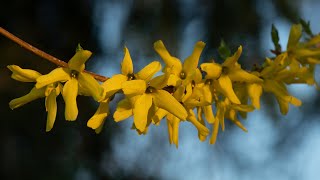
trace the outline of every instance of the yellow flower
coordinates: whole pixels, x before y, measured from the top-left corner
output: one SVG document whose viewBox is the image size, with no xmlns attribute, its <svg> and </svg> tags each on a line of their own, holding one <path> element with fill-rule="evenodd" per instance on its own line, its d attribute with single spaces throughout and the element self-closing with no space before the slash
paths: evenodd
<svg viewBox="0 0 320 180">
<path fill-rule="evenodd" d="M 148 81 L 142 80 L 134 80 L 128 81 L 123 83 L 122 88 L 123 92 L 129 99 L 129 101 L 123 101 L 126 103 L 121 106 L 118 106 L 116 112 L 120 109 L 122 109 L 122 106 L 131 107 L 134 118 L 134 124 L 136 128 L 142 132 L 145 130 L 147 123 L 148 119 L 152 120 L 151 119 L 154 114 L 149 115 L 149 119 L 148 116 L 149 110 L 153 104 L 156 108 L 160 108 L 166 110 L 180 119 L 186 119 L 187 113 L 185 109 L 171 94 L 166 91 L 161 89 L 157 89 L 151 86 L 148 86 Z M 115 121 L 123 120 L 115 112 L 114 117 Z M 156 65 L 155 63 L 148 65 Z M 149 74 L 150 72 L 144 72 Z M 152 79 L 150 83 L 152 85 Z M 160 67 L 161 65 L 157 62 Z"/>
<path fill-rule="evenodd" d="M 282 79 L 292 78 L 297 70 L 296 69 L 298 65 L 296 60 L 292 60 L 289 58 L 287 53 L 283 53 L 279 55 L 273 60 L 268 58 L 267 57 L 264 64 L 264 68 L 262 70 L 259 74 L 259 76 L 265 79 L 276 79 L 280 81 L 284 80 Z M 290 70 L 287 69 L 288 66 L 290 66 Z"/>
<path fill-rule="evenodd" d="M 314 75 L 315 71 L 315 65 L 313 64 L 308 65 L 310 66 L 304 66 L 300 68 L 296 75 L 297 79 L 293 80 L 293 78 L 291 82 L 285 82 L 288 83 L 304 83 L 310 85 L 315 85 L 319 90 L 319 86 L 315 79 Z"/>
<path fill-rule="evenodd" d="M 162 118 L 166 117 L 168 129 L 169 139 L 170 144 L 174 143 L 178 149 L 179 126 L 180 122 L 185 120 L 184 119 L 180 119 L 172 114 L 164 110 L 159 108 L 152 120 L 157 119 L 156 121 L 159 122 Z M 188 108 L 186 108 L 188 115 L 186 119 L 186 120 L 190 122 L 197 128 L 198 132 L 198 136 L 201 141 L 204 141 L 208 135 L 209 134 L 209 130 L 205 125 L 204 119 L 202 117 L 202 109 L 201 107 L 197 107 L 198 112 L 197 117 L 195 115 L 191 107 Z M 210 108 L 212 118 L 214 118 L 213 114 L 211 109 Z M 206 112 L 206 118 L 208 117 L 207 114 L 209 114 L 210 112 Z M 208 109 L 205 110 L 209 111 Z M 211 108 L 211 104 L 210 107 Z"/>
<path fill-rule="evenodd" d="M 300 75 L 300 79 L 297 80 L 302 80 L 303 78 L 308 77 L 308 82 L 310 75 L 306 76 L 301 73 L 303 68 L 302 68 L 300 63 L 294 58 L 289 58 L 287 53 L 282 53 L 273 60 L 266 58 L 265 66 L 260 73 L 259 76 L 263 78 L 265 82 L 258 84 L 256 84 L 254 88 L 260 92 L 262 87 L 265 92 L 269 92 L 274 94 L 278 102 L 280 108 L 280 112 L 284 115 L 287 114 L 289 107 L 289 103 L 290 103 L 296 106 L 301 106 L 301 101 L 295 97 L 291 96 L 287 90 L 285 83 L 294 83 Z M 297 40 L 295 40 L 292 37 L 290 41 L 291 43 L 291 48 Z M 253 89 L 251 89 L 251 94 L 254 95 Z M 314 83 L 313 81 L 309 83 Z M 257 99 L 259 97 L 254 97 Z"/>
<path fill-rule="evenodd" d="M 216 101 L 216 107 L 217 111 L 216 115 L 216 119 L 213 124 L 213 131 L 210 140 L 210 144 L 214 144 L 216 141 L 219 129 L 219 125 L 220 125 L 223 132 L 225 128 L 225 124 L 224 122 L 225 118 L 229 119 L 230 121 L 234 123 L 240 128 L 244 131 L 247 132 L 247 130 L 238 119 L 237 117 L 237 113 L 238 111 L 245 112 L 250 112 L 254 110 L 254 107 L 250 105 L 236 104 L 232 104 L 228 98 L 226 98 L 222 101 Z"/>
<path fill-rule="evenodd" d="M 149 82 L 154 74 L 161 69 L 161 65 L 159 62 L 155 61 L 151 63 L 137 73 L 133 73 L 133 65 L 129 50 L 125 46 L 124 51 L 124 56 L 123 60 L 121 64 L 121 74 L 116 74 L 106 81 L 101 85 L 104 90 L 102 101 L 97 111 L 93 117 L 88 121 L 87 126 L 91 128 L 96 129 L 101 126 L 102 126 L 105 119 L 109 113 L 109 105 L 108 107 L 109 99 L 116 93 L 123 89 L 123 84 L 128 81 L 135 80 L 143 80 Z M 114 116 L 116 122 L 128 118 L 133 114 L 131 108 L 123 113 L 121 107 L 125 101 L 120 101 L 118 111 L 116 111 Z M 140 125 L 138 129 L 141 133 L 144 130 L 139 129 Z M 145 86 L 144 84 L 141 86 Z M 132 126 L 135 127 L 137 126 Z"/>
<path fill-rule="evenodd" d="M 156 51 L 165 62 L 166 66 L 163 71 L 165 74 L 157 78 L 166 77 L 168 78 L 166 85 L 170 87 L 171 86 L 175 88 L 173 95 L 177 101 L 181 102 L 186 108 L 188 113 L 187 120 L 194 124 L 198 130 L 200 139 L 204 140 L 207 135 L 208 135 L 209 131 L 203 123 L 202 118 L 197 119 L 192 109 L 197 106 L 197 107 L 204 106 L 206 118 L 208 118 L 210 122 L 214 119 L 211 106 L 212 101 L 210 89 L 201 87 L 205 85 L 203 84 L 205 83 L 199 84 L 202 79 L 201 73 L 197 67 L 201 53 L 205 45 L 202 41 L 197 42 L 191 55 L 187 58 L 185 60 L 183 64 L 181 62 L 178 58 L 171 56 L 164 45 L 160 40 L 154 43 L 154 48 Z M 180 121 L 185 119 L 178 118 L 169 113 L 166 115 L 164 111 L 158 110 L 154 119 L 159 122 L 163 117 L 167 116 L 167 120 L 169 137 L 169 142 L 172 143 L 173 142 L 178 148 L 178 129 Z M 198 111 L 202 114 L 201 110 Z"/>
<path fill-rule="evenodd" d="M 107 96 L 109 96 L 113 94 L 121 89 L 126 96 L 126 98 L 118 103 L 116 111 L 114 114 L 114 120 L 117 122 L 125 119 L 133 115 L 134 117 L 134 126 L 139 132 L 144 132 L 154 113 L 149 113 L 152 106 L 156 106 L 153 108 L 160 108 L 165 109 L 180 118 L 185 119 L 187 115 L 186 111 L 183 107 L 171 94 L 164 90 L 162 90 L 157 79 L 151 80 L 154 74 L 158 72 L 161 68 L 161 64 L 156 61 L 150 63 L 137 73 L 133 75 L 133 70 L 132 61 L 128 50 L 125 47 L 125 55 L 124 59 L 122 63 L 122 74 L 117 75 L 117 80 L 113 79 L 115 76 L 106 81 L 107 82 L 101 86 L 105 87 Z"/>
<path fill-rule="evenodd" d="M 197 110 L 197 121 L 201 123 L 199 125 L 198 123 L 193 121 L 195 116 L 192 113 L 189 115 L 194 117 L 190 119 L 186 118 L 191 122 L 197 127 L 198 131 L 198 136 L 201 141 L 204 141 L 209 133 L 208 128 L 207 130 L 206 126 L 203 116 L 202 118 L 203 114 L 207 122 L 211 124 L 214 123 L 215 119 L 212 108 L 213 98 L 213 94 L 215 94 L 214 89 L 215 88 L 209 87 L 213 85 L 211 80 L 205 80 L 207 81 L 202 80 L 195 81 L 195 84 L 193 88 L 192 93 L 188 99 L 183 103 L 187 110 L 196 108 Z M 198 126 L 201 124 L 203 126 Z"/>
<path fill-rule="evenodd" d="M 88 60 L 92 53 L 90 51 L 79 49 L 76 53 L 70 60 L 68 63 L 68 68 L 57 68 L 50 72 L 49 74 L 43 75 L 37 78 L 36 88 L 41 88 L 50 84 L 57 82 L 65 82 L 62 93 L 65 104 L 65 116 L 66 120 L 72 120 L 70 121 L 76 120 L 78 114 L 78 110 L 76 100 L 78 94 L 89 96 L 92 96 L 96 101 L 100 101 L 102 96 L 103 90 L 99 83 L 90 75 L 82 71 L 86 68 L 85 67 L 84 63 Z"/>
<path fill-rule="evenodd" d="M 214 82 L 217 89 L 220 92 L 226 97 L 229 98 L 232 103 L 239 104 L 241 103 L 234 91 L 232 85 L 232 81 L 242 82 L 253 83 L 259 83 L 263 82 L 263 80 L 254 75 L 249 73 L 241 68 L 239 64 L 237 62 L 242 52 L 242 47 L 240 46 L 235 54 L 224 61 L 222 65 L 213 62 L 211 63 L 204 63 L 200 66 L 202 71 L 206 72 L 206 79 L 210 79 L 215 80 Z"/>
<path fill-rule="evenodd" d="M 178 101 L 183 102 L 184 106 L 194 108 L 194 107 L 207 106 L 212 104 L 213 100 L 212 95 L 212 91 L 210 86 L 212 85 L 210 80 L 204 81 L 206 80 L 202 80 L 202 76 L 199 69 L 196 69 L 194 80 L 192 80 L 190 88 L 191 89 L 187 91 L 190 93 L 187 98 L 186 98 L 180 95 L 184 93 L 183 90 L 178 88 L 174 93 L 173 95 L 175 96 Z M 190 87 L 188 86 L 187 90 Z"/>
<path fill-rule="evenodd" d="M 39 89 L 35 88 L 35 87 L 27 94 L 19 98 L 14 99 L 9 102 L 10 109 L 14 109 L 19 107 L 36 99 L 40 98 L 45 97 L 45 102 L 46 110 L 48 113 L 47 117 L 46 132 L 50 131 L 53 127 L 56 117 L 57 109 L 56 98 L 60 93 L 62 89 L 62 85 L 59 83 L 54 83 L 46 85 L 46 86 Z M 42 75 L 36 71 L 28 69 L 23 69 L 18 66 L 14 65 L 8 65 L 10 66 L 6 66 L 12 71 L 12 75 L 11 77 L 16 80 L 24 82 L 36 82 L 36 79 Z"/>
<path fill-rule="evenodd" d="M 190 94 L 187 99 L 183 102 L 181 94 L 184 93 L 181 88 L 176 90 L 172 95 L 180 102 L 181 102 L 188 112 L 188 116 L 186 120 L 190 122 L 197 128 L 198 132 L 199 140 L 204 141 L 209 133 L 209 131 L 206 127 L 202 114 L 204 114 L 206 119 L 209 123 L 213 123 L 215 119 L 212 110 L 212 95 L 209 86 L 212 84 L 208 83 L 211 81 L 203 82 L 199 69 L 198 68 L 191 84 L 191 90 L 189 90 Z M 169 142 L 173 142 L 178 148 L 178 133 L 179 123 L 185 119 L 173 118 L 170 113 L 166 114 L 160 111 L 159 116 L 156 116 L 155 121 L 159 121 L 165 116 L 167 116 L 167 120 L 169 137 Z M 198 113 L 196 117 L 193 111 L 194 108 L 197 108 Z M 158 111 L 156 114 L 157 115 Z"/>
<path fill-rule="evenodd" d="M 161 109 L 159 108 L 156 112 L 154 118 L 153 116 L 153 121 L 154 119 L 158 119 L 158 123 L 162 118 L 166 117 L 168 129 L 169 140 L 170 144 L 174 143 L 178 149 L 179 129 L 179 125 L 181 121 L 185 120 L 178 117 L 173 114 L 166 111 L 167 110 Z M 193 108 L 186 108 L 187 112 L 187 115 L 186 120 L 190 122 L 197 128 L 198 132 L 198 136 L 201 141 L 204 141 L 209 134 L 209 130 L 205 125 L 205 123 L 202 117 L 202 112 L 201 108 L 198 107 L 198 113 L 196 118 L 196 116 L 192 109 Z"/>
<path fill-rule="evenodd" d="M 273 93 L 275 95 L 278 102 L 280 108 L 280 112 L 284 115 L 286 115 L 288 111 L 289 107 L 289 103 L 293 104 L 295 106 L 301 106 L 302 102 L 298 99 L 294 97 L 289 94 L 285 85 L 283 82 L 280 82 L 275 80 L 269 79 L 265 79 L 263 85 L 263 87 L 264 91 Z"/>
<path fill-rule="evenodd" d="M 160 56 L 164 61 L 166 65 L 163 71 L 165 74 L 159 77 L 168 77 L 167 84 L 165 85 L 177 87 L 177 89 L 182 89 L 181 91 L 185 91 L 187 92 L 180 95 L 184 96 L 182 100 L 183 101 L 188 98 L 188 97 L 191 93 L 190 91 L 192 86 L 191 82 L 195 77 L 197 72 L 197 68 L 200 56 L 205 46 L 205 43 L 201 41 L 198 41 L 194 47 L 194 49 L 191 55 L 185 59 L 184 63 L 182 64 L 180 60 L 177 58 L 170 55 L 166 48 L 161 40 L 158 41 L 154 43 L 154 48 L 155 50 Z"/>
<path fill-rule="evenodd" d="M 122 84 L 123 82 L 131 80 L 136 79 L 139 73 L 138 74 L 134 74 L 133 71 L 133 65 L 131 57 L 128 49 L 125 46 L 124 51 L 124 56 L 123 60 L 121 64 L 121 74 L 117 74 L 113 76 L 106 81 L 101 85 L 104 89 L 104 93 L 103 97 L 106 98 L 108 98 L 112 96 L 117 92 L 122 89 Z"/>
<path fill-rule="evenodd" d="M 134 74 L 133 71 L 133 64 L 130 55 L 129 51 L 125 46 L 124 51 L 124 56 L 123 60 L 121 64 L 121 73 L 123 74 L 117 74 L 113 76 L 104 82 L 101 86 L 104 89 L 102 97 L 102 101 L 101 101 L 97 110 L 93 116 L 88 120 L 87 125 L 89 127 L 93 129 L 98 133 L 102 130 L 103 125 L 106 118 L 109 114 L 109 106 L 110 98 L 111 100 L 113 95 L 122 89 L 122 83 L 136 78 L 136 76 L 140 76 L 138 74 Z"/>
<path fill-rule="evenodd" d="M 290 70 L 283 70 L 287 76 L 282 78 L 283 81 L 289 84 L 294 83 L 306 83 L 310 85 L 316 85 L 317 88 L 319 88 L 315 80 L 314 73 L 314 68 L 315 64 L 320 64 L 320 51 L 319 46 L 317 46 L 320 42 L 320 34 L 314 36 L 309 39 L 305 42 L 299 42 L 302 35 L 302 26 L 299 24 L 294 24 L 291 28 L 287 46 L 287 53 L 290 60 L 290 66 L 289 64 Z"/>
<path fill-rule="evenodd" d="M 288 53 L 290 57 L 295 57 L 300 63 L 304 65 L 310 63 L 314 63 L 318 64 L 320 63 L 319 59 L 315 59 L 311 60 L 308 58 L 312 57 L 316 57 L 319 58 L 320 54 L 320 50 L 316 45 L 320 43 L 320 34 L 316 35 L 310 39 L 305 42 L 306 43 L 299 42 L 302 35 L 302 28 L 301 24 L 294 24 L 291 28 L 287 45 L 287 53 Z"/>
</svg>

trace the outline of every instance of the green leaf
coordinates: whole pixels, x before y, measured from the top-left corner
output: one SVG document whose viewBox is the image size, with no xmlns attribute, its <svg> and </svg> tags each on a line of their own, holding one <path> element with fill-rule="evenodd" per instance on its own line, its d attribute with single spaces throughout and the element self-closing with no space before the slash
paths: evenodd
<svg viewBox="0 0 320 180">
<path fill-rule="evenodd" d="M 311 30 L 310 25 L 310 21 L 306 21 L 308 22 L 304 21 L 306 20 L 300 19 L 300 23 L 302 26 L 305 33 L 306 33 L 311 37 L 313 37 L 314 36 Z"/>
<path fill-rule="evenodd" d="M 83 49 L 80 44 L 79 42 L 76 49 L 76 53 L 77 52 L 81 50 L 83 50 Z"/>
<path fill-rule="evenodd" d="M 231 51 L 230 49 L 224 41 L 225 40 L 221 39 L 220 45 L 218 49 L 218 52 L 221 58 L 224 59 L 225 59 L 231 56 Z"/>
<path fill-rule="evenodd" d="M 272 40 L 272 41 L 275 47 L 275 51 L 280 52 L 281 52 L 281 47 L 279 43 L 279 36 L 277 28 L 273 25 L 275 24 L 272 24 L 271 34 Z"/>
</svg>

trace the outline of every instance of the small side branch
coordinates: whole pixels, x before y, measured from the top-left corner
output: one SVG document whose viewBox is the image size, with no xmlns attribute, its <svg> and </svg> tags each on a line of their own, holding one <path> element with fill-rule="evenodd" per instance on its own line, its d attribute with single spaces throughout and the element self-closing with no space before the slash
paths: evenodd
<svg viewBox="0 0 320 180">
<path fill-rule="evenodd" d="M 0 33 L 9 39 L 18 44 L 24 48 L 45 59 L 61 67 L 68 67 L 68 64 L 65 62 L 43 51 L 33 46 L 19 38 L 7 31 L 1 27 L 0 28 Z M 103 82 L 107 80 L 108 78 L 104 76 L 87 71 L 83 71 L 91 75 L 97 80 L 101 82 Z"/>
</svg>

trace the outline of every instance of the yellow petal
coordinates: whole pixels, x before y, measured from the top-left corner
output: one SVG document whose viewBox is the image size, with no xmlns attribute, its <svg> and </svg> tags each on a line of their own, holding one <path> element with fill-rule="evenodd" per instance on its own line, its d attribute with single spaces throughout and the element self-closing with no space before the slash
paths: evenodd
<svg viewBox="0 0 320 180">
<path fill-rule="evenodd" d="M 152 96 L 149 94 L 143 94 L 136 100 L 133 111 L 134 120 L 134 124 L 136 128 L 142 132 L 145 130 L 147 123 L 148 117 L 148 113 L 150 108 L 152 104 Z"/>
<path fill-rule="evenodd" d="M 307 63 L 312 64 L 320 64 L 320 59 L 312 58 L 313 57 L 308 57 L 307 59 Z"/>
<path fill-rule="evenodd" d="M 79 85 L 80 90 L 79 91 L 85 92 L 85 94 L 92 96 L 95 100 L 99 102 L 102 98 L 103 93 L 103 89 L 99 83 L 90 75 L 86 73 L 79 73 L 78 79 Z"/>
<path fill-rule="evenodd" d="M 56 87 L 55 88 L 56 92 L 56 96 L 57 96 L 61 93 L 63 89 L 63 85 L 61 83 L 57 83 Z"/>
<path fill-rule="evenodd" d="M 191 96 L 193 91 L 192 86 L 192 85 L 190 82 L 189 84 L 185 86 L 185 90 L 184 93 L 185 91 L 183 98 L 182 97 L 182 102 L 184 102 Z"/>
<path fill-rule="evenodd" d="M 192 107 L 206 106 L 211 104 L 211 102 L 206 101 L 204 95 L 202 87 L 201 87 L 197 85 L 192 89 L 191 84 L 186 87 L 190 86 L 190 90 L 188 87 L 186 90 L 187 93 L 186 94 L 182 100 L 183 104 L 187 107 L 194 108 Z M 188 91 L 191 92 L 191 95 L 188 95 Z M 188 99 L 184 100 L 186 96 L 187 98 Z"/>
<path fill-rule="evenodd" d="M 263 69 L 260 74 L 262 78 L 263 77 L 269 77 L 273 78 L 275 73 L 280 72 L 278 71 L 284 70 L 288 67 L 287 66 L 291 64 L 293 59 L 292 57 L 290 58 L 288 58 L 288 53 L 283 53 L 279 55 L 278 55 L 275 60 L 272 60 L 268 58 L 266 58 L 265 64 L 267 64 L 267 66 L 263 68 Z"/>
<path fill-rule="evenodd" d="M 141 95 L 136 95 L 132 96 L 126 97 L 130 103 L 132 108 L 133 106 L 134 108 L 134 105 L 136 101 Z"/>
<path fill-rule="evenodd" d="M 179 85 L 181 86 L 176 87 L 176 89 L 173 94 L 173 96 L 178 102 L 182 102 L 182 99 L 184 95 L 185 91 L 185 86 Z"/>
<path fill-rule="evenodd" d="M 272 80 L 266 79 L 263 85 L 263 89 L 267 92 L 269 92 L 273 93 L 276 97 L 281 99 L 286 102 L 289 102 L 291 100 L 291 96 L 289 94 L 287 90 L 282 82 L 278 82 L 274 80 Z"/>
<path fill-rule="evenodd" d="M 131 116 L 132 116 L 133 112 L 132 111 L 132 107 L 130 102 L 127 98 L 122 100 L 117 104 L 117 106 L 116 110 L 113 116 L 115 122 L 118 122 L 128 118 Z"/>
<path fill-rule="evenodd" d="M 64 82 L 70 79 L 69 70 L 64 68 L 56 68 L 48 74 L 44 75 L 41 76 L 36 79 L 37 82 L 35 86 L 37 87 L 35 88 L 40 88 L 53 83 L 56 82 Z"/>
<path fill-rule="evenodd" d="M 294 58 L 292 58 L 291 61 L 290 66 L 289 64 L 290 70 L 291 71 L 295 73 L 299 71 L 301 66 L 300 62 L 296 59 Z"/>
<path fill-rule="evenodd" d="M 149 83 L 150 86 L 155 88 L 157 89 L 161 89 L 167 86 L 168 78 L 169 77 L 165 74 L 158 76 L 152 79 Z"/>
<path fill-rule="evenodd" d="M 303 82 L 307 84 L 309 85 L 313 85 L 317 84 L 316 80 L 314 79 L 316 78 L 315 75 L 315 71 L 316 65 L 314 64 L 308 64 L 308 65 L 301 67 L 297 73 L 295 74 L 296 78 L 295 80 L 305 81 Z"/>
<path fill-rule="evenodd" d="M 56 95 L 55 89 L 53 90 L 52 90 L 48 97 L 47 97 L 45 102 L 46 106 L 46 110 L 48 111 L 47 118 L 46 128 L 46 132 L 50 131 L 53 128 L 56 117 L 57 110 Z"/>
<path fill-rule="evenodd" d="M 182 65 L 179 59 L 176 58 L 171 56 L 169 53 L 161 40 L 158 41 L 154 43 L 154 48 L 157 53 L 158 53 L 165 63 L 168 68 L 171 68 L 171 73 L 176 74 L 174 75 L 179 75 L 182 69 Z"/>
<path fill-rule="evenodd" d="M 225 111 L 225 107 L 224 102 L 219 102 L 217 106 L 217 112 L 216 117 L 218 122 L 219 120 L 219 124 L 221 124 L 222 131 L 224 131 L 225 127 L 224 122 Z"/>
<path fill-rule="evenodd" d="M 171 119 L 168 119 L 167 117 L 167 123 L 168 133 L 169 143 L 172 144 L 173 140 L 173 128 L 172 124 L 173 124 Z"/>
<path fill-rule="evenodd" d="M 263 80 L 256 76 L 247 72 L 247 71 L 241 69 L 237 69 L 235 68 L 231 70 L 228 73 L 229 78 L 233 81 L 245 82 L 250 83 L 262 83 L 263 81 Z"/>
<path fill-rule="evenodd" d="M 148 127 L 146 127 L 144 131 L 141 131 L 135 127 L 135 125 L 133 122 L 131 129 L 137 130 L 135 131 L 139 134 L 137 135 L 146 135 L 148 131 Z"/>
<path fill-rule="evenodd" d="M 101 102 L 97 110 L 93 116 L 88 120 L 87 125 L 89 127 L 93 129 L 98 129 L 102 124 L 107 116 L 108 116 L 109 112 L 109 102 Z"/>
<path fill-rule="evenodd" d="M 316 35 L 315 35 L 310 39 L 306 42 L 306 46 L 308 46 L 306 47 L 316 45 L 320 43 L 320 34 Z"/>
<path fill-rule="evenodd" d="M 231 120 L 232 122 L 236 124 L 239 128 L 246 132 L 248 132 L 248 131 L 244 126 L 238 119 L 233 119 L 235 120 Z"/>
<path fill-rule="evenodd" d="M 106 119 L 104 119 L 101 124 L 96 130 L 95 128 L 95 133 L 97 134 L 101 133 L 102 129 L 103 131 L 104 124 Z"/>
<path fill-rule="evenodd" d="M 210 85 L 206 84 L 202 87 L 202 91 L 204 96 L 204 101 L 209 102 L 207 103 L 212 103 L 213 101 L 212 93 L 211 92 Z"/>
<path fill-rule="evenodd" d="M 247 112 L 251 112 L 255 109 L 254 108 L 252 105 L 238 104 L 230 104 L 230 107 L 235 110 L 240 111 Z"/>
<path fill-rule="evenodd" d="M 76 52 L 74 56 L 70 59 L 68 63 L 69 69 L 79 71 L 77 72 L 82 72 L 85 68 L 85 67 L 84 63 L 89 59 L 92 54 L 90 51 L 86 50 L 80 50 Z"/>
<path fill-rule="evenodd" d="M 207 121 L 207 122 L 211 124 L 215 122 L 215 119 L 212 108 L 212 105 L 207 105 L 209 106 L 204 106 L 202 107 L 205 115 L 205 117 Z"/>
<path fill-rule="evenodd" d="M 292 96 L 291 95 L 290 103 L 294 105 L 295 106 L 301 106 L 302 104 L 301 100 L 298 99 Z"/>
<path fill-rule="evenodd" d="M 203 70 L 206 74 L 205 78 L 208 79 L 216 79 L 220 76 L 222 72 L 222 68 L 220 64 L 214 63 L 203 63 L 200 65 L 202 72 Z"/>
<path fill-rule="evenodd" d="M 53 83 L 55 84 L 50 84 L 45 87 L 45 96 L 49 96 L 51 92 L 51 91 L 57 89 L 55 90 L 59 90 L 58 85 L 56 88 L 55 86 L 59 83 Z M 58 93 L 57 91 L 56 93 Z"/>
<path fill-rule="evenodd" d="M 183 71 L 188 74 L 196 70 L 197 68 L 200 57 L 201 54 L 205 46 L 205 43 L 201 41 L 197 42 L 191 55 L 185 59 L 183 66 Z"/>
<path fill-rule="evenodd" d="M 123 83 L 122 84 L 122 89 L 125 95 L 130 96 L 132 96 L 142 94 L 146 91 L 146 82 L 143 80 L 130 80 L 132 81 L 127 81 Z"/>
<path fill-rule="evenodd" d="M 121 70 L 122 74 L 126 76 L 132 74 L 133 74 L 133 65 L 129 50 L 128 50 L 126 46 L 124 49 L 124 56 L 123 60 L 121 64 Z"/>
<path fill-rule="evenodd" d="M 206 106 L 210 104 L 211 103 L 207 103 L 207 102 L 195 99 L 188 98 L 190 99 L 187 100 L 183 103 L 185 107 L 190 108 L 198 107 L 202 106 Z"/>
<path fill-rule="evenodd" d="M 298 43 L 300 38 L 301 38 L 302 32 L 302 28 L 301 24 L 296 24 L 292 25 L 290 32 L 288 41 L 287 46 L 287 50 L 292 49 L 290 48 L 296 47 L 297 43 Z"/>
<path fill-rule="evenodd" d="M 199 68 L 196 68 L 195 71 L 193 78 L 193 80 L 194 80 L 196 84 L 201 82 L 203 78 L 202 79 L 202 74 Z"/>
<path fill-rule="evenodd" d="M 197 108 L 198 120 L 203 126 L 205 126 L 205 122 L 203 118 L 202 117 L 202 109 L 201 108 Z M 198 131 L 198 136 L 199 140 L 203 142 L 204 141 L 205 141 L 207 136 L 206 136 L 202 134 Z"/>
<path fill-rule="evenodd" d="M 223 62 L 222 66 L 229 67 L 229 68 L 235 66 L 236 63 L 241 55 L 242 51 L 242 46 L 239 46 L 238 51 L 237 49 L 237 53 L 236 51 L 233 56 L 229 57 Z"/>
<path fill-rule="evenodd" d="M 16 65 L 9 65 L 6 67 L 12 71 L 12 73 L 11 77 L 16 80 L 18 81 L 25 82 L 36 82 L 36 79 L 42 75 L 38 72 L 30 69 L 23 69 Z"/>
<path fill-rule="evenodd" d="M 158 61 L 154 61 L 150 63 L 141 70 L 135 75 L 137 79 L 141 79 L 147 81 L 145 82 L 149 82 L 154 75 L 155 74 L 161 69 L 161 65 Z"/>
<path fill-rule="evenodd" d="M 169 76 L 167 84 L 169 86 L 177 86 L 181 81 L 181 79 L 176 75 L 173 74 L 169 75 Z"/>
<path fill-rule="evenodd" d="M 207 136 L 209 133 L 209 129 L 199 122 L 196 118 L 194 113 L 192 109 L 188 109 L 188 115 L 187 120 L 189 121 L 198 129 L 199 133 L 203 136 Z"/>
<path fill-rule="evenodd" d="M 153 102 L 148 112 L 147 121 L 147 127 L 149 127 L 149 125 L 153 122 L 153 118 L 156 114 L 156 113 L 159 108 L 155 106 L 155 105 Z"/>
<path fill-rule="evenodd" d="M 65 102 L 65 119 L 69 121 L 73 121 L 76 120 L 78 113 L 77 103 L 76 100 L 78 93 L 78 83 L 77 79 L 73 78 L 70 79 L 72 80 L 67 81 L 64 85 L 62 94 Z"/>
<path fill-rule="evenodd" d="M 152 93 L 151 93 L 154 99 L 153 99 L 156 106 L 160 108 L 164 109 L 177 117 L 182 120 L 186 119 L 188 114 L 184 107 L 170 94 L 166 91 L 162 90 L 158 90 Z"/>
<path fill-rule="evenodd" d="M 232 87 L 232 83 L 229 77 L 225 75 L 221 75 L 219 79 L 218 78 L 218 82 L 217 84 L 219 89 L 223 95 L 227 97 L 230 101 L 236 104 L 241 104 L 240 101 L 236 95 Z"/>
<path fill-rule="evenodd" d="M 165 109 L 158 108 L 155 114 L 152 118 L 153 123 L 157 125 L 159 125 L 160 121 L 168 114 L 168 111 L 164 110 Z"/>
<path fill-rule="evenodd" d="M 256 109 L 260 109 L 260 98 L 262 94 L 263 90 L 261 85 L 257 84 L 248 84 L 247 86 L 248 94 L 251 100 L 252 104 Z"/>
<path fill-rule="evenodd" d="M 286 115 L 288 113 L 289 107 L 289 103 L 286 101 L 278 97 L 276 97 L 280 110 L 281 114 Z"/>
<path fill-rule="evenodd" d="M 215 144 L 217 137 L 219 129 L 219 121 L 218 120 L 214 122 L 213 126 L 213 130 L 210 140 L 210 144 Z"/>
<path fill-rule="evenodd" d="M 176 146 L 177 149 L 178 147 L 179 133 L 179 129 L 180 119 L 176 117 L 174 117 L 172 124 L 172 138 L 173 142 Z"/>
<path fill-rule="evenodd" d="M 113 95 L 122 88 L 122 83 L 126 81 L 127 81 L 128 77 L 124 75 L 120 74 L 116 74 L 107 80 L 101 85 L 104 90 L 104 97 L 107 98 L 111 97 Z"/>
<path fill-rule="evenodd" d="M 286 67 L 287 66 L 291 63 L 291 58 L 288 58 L 288 53 L 283 53 L 279 55 L 275 58 L 273 65 L 276 70 L 279 70 Z"/>
<path fill-rule="evenodd" d="M 29 93 L 21 97 L 14 99 L 9 102 L 9 106 L 12 110 L 13 109 L 17 108 L 34 100 L 40 98 L 45 97 L 45 88 L 37 89 L 38 88 L 33 88 Z"/>
<path fill-rule="evenodd" d="M 319 49 L 315 50 L 305 49 L 296 49 L 294 52 L 295 55 L 299 57 L 307 57 L 314 56 L 318 56 L 320 55 L 320 51 Z"/>
</svg>

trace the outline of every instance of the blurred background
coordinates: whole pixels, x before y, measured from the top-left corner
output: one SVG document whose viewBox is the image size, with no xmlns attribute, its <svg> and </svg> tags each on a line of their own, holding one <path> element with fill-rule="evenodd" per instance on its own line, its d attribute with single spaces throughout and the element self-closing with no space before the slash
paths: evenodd
<svg viewBox="0 0 320 180">
<path fill-rule="evenodd" d="M 86 126 L 86 122 L 95 112 L 97 105 L 91 98 L 78 96 L 79 117 L 75 122 L 64 121 L 64 105 L 61 95 L 58 99 L 58 114 L 54 127 L 49 133 L 45 133 L 46 115 L 43 98 L 12 111 L 8 106 L 10 100 L 28 93 L 33 84 L 14 81 L 10 77 L 11 73 L 5 66 L 12 64 L 36 70 L 44 74 L 57 67 L 47 61 L 40 58 L 0 35 L 0 112 L 1 116 L 0 127 L 0 179 L 74 179 L 87 180 L 110 179 L 238 179 L 305 179 L 310 180 L 317 179 L 320 165 L 320 118 L 319 114 L 320 94 L 315 88 L 302 85 L 289 86 L 291 93 L 304 101 L 301 108 L 291 107 L 288 116 L 281 116 L 274 98 L 270 96 L 264 96 L 261 110 L 249 114 L 247 119 L 242 122 L 250 132 L 245 133 L 232 124 L 227 123 L 225 132 L 220 132 L 216 145 L 209 145 L 208 141 L 201 143 L 198 139 L 196 129 L 189 123 L 180 124 L 179 147 L 169 146 L 166 123 L 162 122 L 159 127 L 151 127 L 148 134 L 144 136 L 138 136 L 136 131 L 130 130 L 132 119 L 117 124 L 109 117 L 102 132 L 99 136 Z M 245 48 L 240 61 L 245 68 L 250 69 L 254 63 L 261 63 L 265 57 L 270 56 L 269 50 L 273 48 L 270 36 L 271 24 L 275 24 L 279 31 L 281 45 L 285 48 L 291 24 L 297 23 L 300 17 L 311 21 L 311 27 L 314 32 L 320 32 L 320 1 L 316 0 L 243 0 L 239 1 L 227 0 L 97 0 L 27 0 L 23 1 L 11 0 L 0 6 L 0 25 L 15 35 L 50 54 L 66 61 L 72 57 L 78 43 L 93 52 L 93 57 L 87 62 L 87 69 L 109 77 L 119 71 L 125 45 L 129 48 L 136 72 L 153 60 L 160 60 L 153 48 L 153 42 L 160 39 L 164 41 L 171 54 L 184 60 L 191 52 L 196 41 L 201 40 L 208 43 L 201 57 L 201 63 L 213 58 L 218 61 L 217 48 L 222 37 L 234 52 L 240 44 Z M 316 72 L 316 77 L 319 82 L 319 66 Z M 112 103 L 112 112 L 119 96 Z"/>
</svg>

